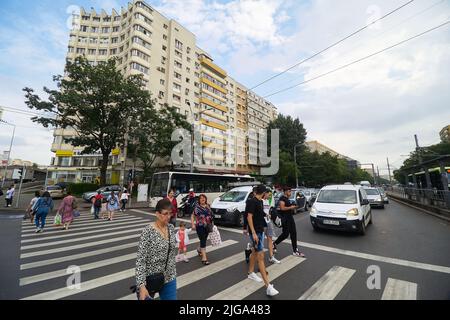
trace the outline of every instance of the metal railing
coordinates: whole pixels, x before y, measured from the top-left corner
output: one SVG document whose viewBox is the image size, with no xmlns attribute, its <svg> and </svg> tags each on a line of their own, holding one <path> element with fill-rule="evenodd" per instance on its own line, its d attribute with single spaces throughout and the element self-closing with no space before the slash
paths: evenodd
<svg viewBox="0 0 450 320">
<path fill-rule="evenodd" d="M 441 208 L 450 209 L 450 191 L 439 190 L 435 189 L 422 189 L 414 188 L 396 187 L 388 188 L 388 191 L 402 198 L 422 203 L 422 204 L 439 207 Z"/>
</svg>

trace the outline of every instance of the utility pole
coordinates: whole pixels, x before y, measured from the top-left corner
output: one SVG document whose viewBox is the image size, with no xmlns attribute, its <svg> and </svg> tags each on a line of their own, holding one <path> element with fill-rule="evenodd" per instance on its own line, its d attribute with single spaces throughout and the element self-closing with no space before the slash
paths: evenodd
<svg viewBox="0 0 450 320">
<path fill-rule="evenodd" d="M 388 168 L 389 178 L 390 185 L 392 185 L 392 181 L 390 167 L 389 160 L 387 157 L 387 164 Z"/>
<path fill-rule="evenodd" d="M 11 152 L 12 147 L 15 135 L 15 132 L 16 126 L 12 124 L 2 120 L 0 122 L 13 126 L 13 132 L 10 144 L 9 152 L 8 153 L 8 157 L 4 172 L 3 179 L 2 181 L 1 188 L 3 188 L 5 183 L 7 172 L 9 162 L 10 158 Z"/>
<path fill-rule="evenodd" d="M 19 206 L 20 197 L 21 193 L 22 185 L 24 177 L 26 174 L 26 169 L 24 165 L 23 165 L 21 174 L 20 181 L 19 189 L 16 202 L 16 208 L 20 207 Z"/>
<path fill-rule="evenodd" d="M 375 171 L 374 166 L 374 165 L 375 164 L 371 163 L 373 175 L 374 181 L 374 185 L 377 185 L 377 180 Z"/>
<path fill-rule="evenodd" d="M 377 175 L 378 179 L 377 177 L 378 181 L 379 182 L 380 182 L 380 178 L 379 169 L 377 165 Z"/>
<path fill-rule="evenodd" d="M 300 144 L 301 143 L 297 143 L 294 147 L 294 156 L 295 170 L 296 186 L 297 189 L 299 187 L 298 178 L 298 174 L 297 161 L 296 163 L 297 157 L 296 149 Z"/>
<path fill-rule="evenodd" d="M 128 122 L 127 125 L 126 131 L 124 137 L 124 150 L 123 154 L 124 160 L 122 163 L 121 167 L 121 171 L 119 181 L 121 188 L 125 183 L 125 170 L 127 157 L 128 141 L 129 136 L 128 131 Z"/>
</svg>

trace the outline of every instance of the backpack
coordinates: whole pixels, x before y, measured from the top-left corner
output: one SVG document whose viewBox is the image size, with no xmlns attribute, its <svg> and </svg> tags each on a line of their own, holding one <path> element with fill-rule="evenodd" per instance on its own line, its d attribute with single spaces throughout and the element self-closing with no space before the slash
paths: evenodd
<svg viewBox="0 0 450 320">
<path fill-rule="evenodd" d="M 97 198 L 94 203 L 94 206 L 97 207 L 101 207 L 102 205 L 102 200 L 101 198 Z"/>
<path fill-rule="evenodd" d="M 278 227 L 279 228 L 283 227 L 282 226 L 281 214 L 279 213 L 277 208 L 271 208 L 270 213 L 270 217 L 274 225 Z"/>
</svg>

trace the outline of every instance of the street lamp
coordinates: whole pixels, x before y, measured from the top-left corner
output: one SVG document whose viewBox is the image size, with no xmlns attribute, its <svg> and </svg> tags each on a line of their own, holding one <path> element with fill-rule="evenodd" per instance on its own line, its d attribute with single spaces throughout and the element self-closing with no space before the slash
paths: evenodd
<svg viewBox="0 0 450 320">
<path fill-rule="evenodd" d="M 376 174 L 374 168 L 374 164 L 372 163 L 363 163 L 360 165 L 370 165 L 372 166 L 372 170 L 374 179 L 374 184 L 377 185 L 377 181 Z"/>
<path fill-rule="evenodd" d="M 297 170 L 296 155 L 297 155 L 296 152 L 296 148 L 302 144 L 300 141 L 299 143 L 297 143 L 294 147 L 294 156 L 295 170 L 296 186 L 297 189 L 299 185 L 298 182 L 298 175 Z"/>
<path fill-rule="evenodd" d="M 3 188 L 4 186 L 5 180 L 6 178 L 7 170 L 10 158 L 11 151 L 15 134 L 16 126 L 17 125 L 12 124 L 0 119 L 0 123 L 2 123 L 13 126 L 13 132 L 10 144 L 10 148 L 9 149 L 7 162 L 5 167 L 4 174 L 2 181 L 1 187 Z"/>
</svg>

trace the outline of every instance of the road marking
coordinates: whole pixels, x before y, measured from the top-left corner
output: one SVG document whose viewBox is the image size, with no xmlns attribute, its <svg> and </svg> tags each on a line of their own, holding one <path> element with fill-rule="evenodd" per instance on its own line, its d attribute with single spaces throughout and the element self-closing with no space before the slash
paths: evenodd
<svg viewBox="0 0 450 320">
<path fill-rule="evenodd" d="M 417 300 L 417 284 L 415 283 L 389 278 L 388 279 L 386 286 L 381 299 L 384 300 Z"/>
<path fill-rule="evenodd" d="M 97 234 L 109 231 L 124 229 L 141 226 L 144 226 L 148 224 L 148 221 L 142 220 L 143 221 L 138 221 L 131 223 L 126 223 L 129 225 L 113 226 L 113 227 L 96 230 L 85 231 L 74 233 L 60 235 L 50 236 L 46 237 L 21 240 L 21 243 L 29 243 L 42 241 L 49 240 L 73 237 L 90 234 Z M 78 240 L 78 238 L 74 238 L 71 240 Z"/>
<path fill-rule="evenodd" d="M 144 219 L 138 218 L 134 219 L 129 219 L 122 221 L 116 222 L 116 220 L 111 221 L 113 222 L 107 221 L 103 222 L 99 222 L 98 225 L 91 226 L 78 228 L 72 228 L 72 227 L 67 230 L 55 230 L 47 231 L 47 233 L 41 234 L 36 234 L 35 232 L 28 234 L 24 234 L 23 233 L 22 238 L 34 237 L 41 239 L 46 239 L 45 235 L 64 234 L 76 234 L 77 231 L 89 230 L 101 228 L 108 225 L 117 226 L 131 224 L 135 223 L 140 222 L 140 221 L 149 223 L 149 221 Z"/>
<path fill-rule="evenodd" d="M 109 265 L 126 261 L 136 259 L 137 252 L 132 253 L 112 258 L 81 265 L 79 267 L 82 272 L 102 267 L 109 266 Z M 67 276 L 66 268 L 58 270 L 49 272 L 32 276 L 26 277 L 20 279 L 20 286 L 22 286 L 34 283 L 48 280 L 64 276 Z M 195 249 L 194 251 L 190 251 L 187 255 L 188 259 L 197 256 L 197 252 Z M 227 246 L 238 242 L 236 241 L 227 241 L 222 245 Z M 189 243 L 191 244 L 199 243 L 199 239 L 194 239 Z M 133 244 L 136 246 L 138 244 Z"/>
<path fill-rule="evenodd" d="M 40 244 L 31 245 L 23 246 L 22 245 L 21 250 L 25 250 L 45 247 L 70 243 L 100 238 L 113 236 L 130 233 L 134 232 L 138 232 L 140 236 L 142 231 L 145 224 L 142 224 L 142 227 L 127 230 L 96 235 L 92 236 L 83 237 L 79 238 L 75 238 L 66 240 L 56 241 Z"/>
<path fill-rule="evenodd" d="M 87 291 L 119 281 L 134 277 L 135 275 L 135 268 L 132 268 L 116 273 L 105 276 L 81 283 L 81 289 L 70 289 L 66 287 L 61 288 L 38 294 L 20 299 L 23 300 L 54 300 L 63 298 L 83 292 Z M 196 250 L 194 250 L 193 254 L 197 255 Z M 200 273 L 197 269 L 196 274 Z M 222 247 L 217 247 L 216 250 Z M 242 256 L 240 260 L 242 261 Z"/>
<path fill-rule="evenodd" d="M 253 280 L 246 278 L 245 280 L 241 281 L 234 285 L 218 293 L 213 296 L 208 298 L 207 300 L 241 300 L 264 287 L 265 287 L 264 282 L 257 282 Z M 295 267 L 307 259 L 299 257 L 289 256 L 281 260 L 281 264 L 272 265 L 266 268 L 269 273 L 269 280 L 272 281 L 276 279 L 288 271 Z"/>
<path fill-rule="evenodd" d="M 103 222 L 110 223 L 114 223 L 114 221 L 121 221 L 130 220 L 130 218 L 134 219 L 138 219 L 134 216 L 128 216 L 126 217 L 118 217 L 111 221 L 99 219 L 97 220 L 91 219 L 85 222 L 73 222 L 71 223 L 69 228 L 71 228 L 77 226 L 85 226 L 93 224 L 99 224 Z M 22 233 L 31 233 L 35 231 L 36 230 L 36 226 L 31 226 L 33 227 L 22 227 Z M 48 227 L 57 229 L 62 228 L 62 226 L 56 227 L 53 226 L 53 219 L 52 221 L 46 220 L 46 224 Z"/>
<path fill-rule="evenodd" d="M 184 287 L 213 274 L 223 270 L 235 264 L 243 261 L 242 253 L 240 253 L 221 260 L 212 263 L 205 268 L 201 269 L 201 273 L 198 269 L 188 273 L 182 275 L 177 277 L 177 289 Z M 221 246 L 215 247 L 207 246 L 208 253 L 218 250 L 230 245 L 238 243 L 237 241 L 232 240 L 228 240 L 223 242 Z M 136 294 L 132 294 L 118 299 L 119 300 L 136 300 Z M 194 250 L 189 253 L 188 259 L 194 257 L 198 255 L 197 251 Z"/>
<path fill-rule="evenodd" d="M 60 252 L 64 252 L 83 248 L 88 248 L 115 242 L 137 238 L 138 238 L 142 235 L 140 234 L 135 234 L 131 235 L 122 237 L 103 240 L 95 242 L 88 243 L 84 243 L 76 245 L 56 248 L 45 250 L 33 252 L 21 254 L 20 258 L 22 259 L 32 257 L 43 255 L 51 254 Z"/>
<path fill-rule="evenodd" d="M 356 270 L 345 268 L 338 266 L 334 266 L 300 297 L 299 300 L 333 300 L 339 293 L 356 271 Z"/>
<path fill-rule="evenodd" d="M 135 247 L 137 248 L 138 242 L 134 242 L 125 244 L 98 250 L 72 255 L 56 258 L 38 261 L 25 264 L 21 265 L 20 268 L 21 270 L 25 270 L 33 268 L 45 266 L 58 263 L 75 260 L 98 255 Z"/>
<path fill-rule="evenodd" d="M 370 260 L 408 267 L 430 271 L 432 271 L 450 274 L 450 267 L 445 266 L 441 266 L 423 263 L 400 259 L 387 257 L 359 252 L 346 250 L 327 246 L 304 242 L 298 242 L 298 245 L 309 248 L 348 256 L 350 256 Z M 240 234 L 242 235 L 242 230 L 238 230 L 230 228 L 218 227 L 220 230 L 224 230 Z M 155 214 L 148 213 L 140 210 L 133 209 L 132 211 L 154 216 Z M 177 220 L 188 222 L 190 223 L 190 220 L 184 219 L 179 219 Z M 290 245 L 290 240 L 284 240 L 283 242 Z"/>
</svg>

